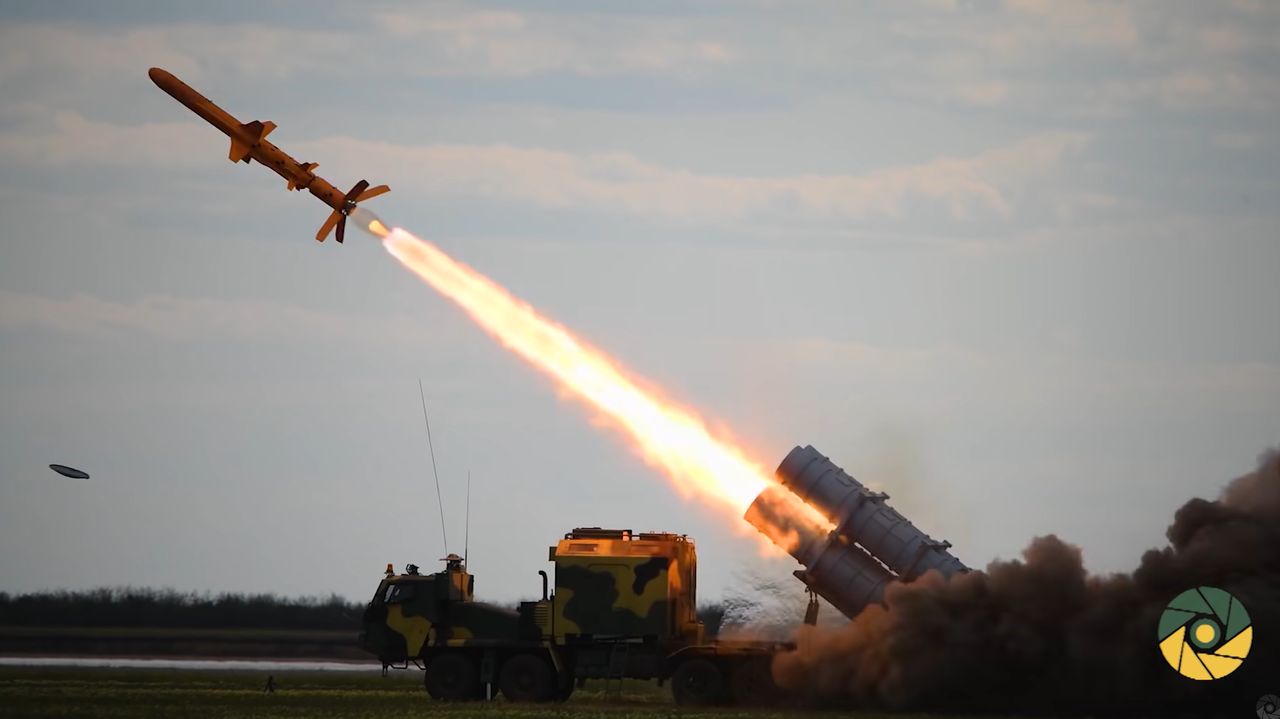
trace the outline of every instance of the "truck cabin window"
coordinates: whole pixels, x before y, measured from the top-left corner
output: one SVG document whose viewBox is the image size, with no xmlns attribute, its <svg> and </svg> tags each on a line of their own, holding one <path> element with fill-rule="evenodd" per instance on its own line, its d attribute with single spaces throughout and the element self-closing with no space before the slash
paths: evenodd
<svg viewBox="0 0 1280 719">
<path fill-rule="evenodd" d="M 384 604 L 393 604 L 402 603 L 411 599 L 415 594 L 415 587 L 411 584 L 390 584 L 387 588 L 384 597 Z"/>
</svg>

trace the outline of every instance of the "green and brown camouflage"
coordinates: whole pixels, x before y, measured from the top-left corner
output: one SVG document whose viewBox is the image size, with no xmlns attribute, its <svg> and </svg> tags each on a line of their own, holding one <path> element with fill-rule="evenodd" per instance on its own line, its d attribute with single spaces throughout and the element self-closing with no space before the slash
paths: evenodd
<svg viewBox="0 0 1280 719">
<path fill-rule="evenodd" d="M 582 528 L 569 533 L 549 553 L 555 565 L 555 594 L 541 601 L 523 603 L 519 612 L 473 600 L 474 579 L 454 554 L 446 560 L 446 570 L 425 576 L 414 571 L 387 575 L 365 613 L 363 645 L 388 665 L 421 658 L 434 647 L 521 641 L 560 644 L 588 640 L 641 640 L 695 644 L 702 641 L 702 626 L 696 616 L 696 552 L 693 541 L 682 535 Z"/>
<path fill-rule="evenodd" d="M 556 568 L 552 618 L 549 634 L 558 644 L 578 638 L 646 638 L 651 640 L 697 643 L 702 641 L 702 625 L 697 621 L 695 596 L 696 552 L 693 542 L 681 535 L 662 533 L 643 533 L 636 535 L 627 530 L 604 530 L 590 528 L 573 530 L 550 551 Z"/>
<path fill-rule="evenodd" d="M 388 666 L 407 667 L 410 662 L 425 667 L 427 691 L 439 699 L 469 700 L 483 697 L 486 687 L 501 686 L 501 692 L 513 701 L 536 701 L 567 697 L 574 687 L 589 678 L 671 678 L 678 700 L 719 700 L 728 690 L 725 681 L 748 687 L 768 680 L 767 661 L 778 645 L 758 642 L 705 642 L 703 626 L 696 616 L 696 551 L 693 541 L 683 535 L 580 527 L 566 534 L 548 553 L 554 565 L 554 593 L 543 571 L 543 599 L 521 603 L 515 610 L 473 600 L 474 580 L 459 557 L 450 554 L 443 571 L 423 576 L 411 564 L 402 575 L 388 570 L 364 615 L 362 646 Z"/>
<path fill-rule="evenodd" d="M 455 555 L 449 555 L 445 571 L 425 575 L 419 574 L 411 564 L 404 575 L 387 574 L 365 612 L 362 644 L 366 650 L 376 655 L 386 664 L 401 664 L 409 660 L 423 657 L 433 647 L 462 645 L 476 638 L 512 638 L 518 635 L 518 613 L 513 610 L 473 601 L 474 579 Z"/>
</svg>

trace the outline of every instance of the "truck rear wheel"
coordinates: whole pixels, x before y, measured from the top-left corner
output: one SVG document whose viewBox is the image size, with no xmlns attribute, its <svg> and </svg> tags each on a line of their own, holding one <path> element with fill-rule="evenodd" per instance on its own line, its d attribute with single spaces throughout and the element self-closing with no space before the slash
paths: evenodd
<svg viewBox="0 0 1280 719">
<path fill-rule="evenodd" d="M 778 702 L 779 689 L 773 679 L 769 659 L 750 659 L 740 662 L 733 668 L 729 683 L 729 691 L 734 704 L 740 706 L 770 706 Z"/>
<path fill-rule="evenodd" d="M 502 692 L 507 701 L 520 702 L 545 702 L 555 698 L 557 686 L 554 671 L 545 659 L 529 654 L 518 654 L 505 661 L 500 672 L 499 683 Z"/>
<path fill-rule="evenodd" d="M 694 658 L 679 665 L 671 676 L 671 683 L 674 700 L 678 705 L 692 705 L 705 706 L 722 702 L 725 694 L 725 679 L 719 666 L 708 659 Z"/>
<path fill-rule="evenodd" d="M 478 670 L 473 660 L 460 652 L 448 652 L 436 656 L 430 660 L 425 673 L 424 681 L 427 692 L 434 699 L 445 701 L 473 701 L 481 698 L 481 690 Z"/>
</svg>

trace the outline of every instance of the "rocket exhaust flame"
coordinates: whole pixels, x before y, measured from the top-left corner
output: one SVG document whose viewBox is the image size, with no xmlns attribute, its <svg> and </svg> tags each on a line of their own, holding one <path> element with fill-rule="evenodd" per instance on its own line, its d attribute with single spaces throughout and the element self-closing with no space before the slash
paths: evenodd
<svg viewBox="0 0 1280 719">
<path fill-rule="evenodd" d="M 580 339 L 480 273 L 451 258 L 435 246 L 399 228 L 387 232 L 378 218 L 358 209 L 350 217 L 358 226 L 382 238 L 385 249 L 415 274 L 461 308 L 494 339 L 601 414 L 630 438 L 646 462 L 662 471 L 684 497 L 713 502 L 739 517 L 765 488 L 776 482 L 731 441 L 713 435 L 703 420 L 693 412 L 655 395 L 625 373 L 612 358 Z M 796 504 L 807 517 L 791 520 L 829 530 L 831 524 L 802 502 Z"/>
<path fill-rule="evenodd" d="M 350 212 L 348 220 L 354 223 L 356 227 L 380 239 L 386 238 L 391 232 L 378 216 L 370 211 L 362 207 L 358 207 Z"/>
</svg>

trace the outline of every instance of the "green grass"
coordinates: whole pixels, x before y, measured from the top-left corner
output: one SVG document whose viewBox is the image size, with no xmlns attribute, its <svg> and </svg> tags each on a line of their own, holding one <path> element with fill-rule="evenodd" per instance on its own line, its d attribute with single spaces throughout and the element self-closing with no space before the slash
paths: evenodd
<svg viewBox="0 0 1280 719">
<path fill-rule="evenodd" d="M 353 630 L 278 629 L 260 628 L 185 628 L 151 627 L 0 626 L 0 654 L 92 656 L 210 656 L 245 658 L 253 657 L 352 660 L 371 659 L 357 645 L 357 632 Z"/>
<path fill-rule="evenodd" d="M 276 694 L 263 694 L 267 672 L 0 667 L 0 717 L 105 717 L 112 718 L 169 717 L 217 718 L 230 717 L 302 717 L 392 719 L 398 717 L 486 717 L 518 719 L 607 717 L 613 719 L 674 716 L 691 718 L 705 716 L 727 719 L 737 716 L 765 719 L 795 715 L 790 712 L 768 712 L 746 709 L 688 710 L 672 705 L 668 691 L 651 682 L 627 682 L 620 697 L 607 696 L 598 682 L 590 684 L 562 705 L 518 705 L 501 701 L 454 705 L 432 702 L 423 691 L 420 672 L 393 672 L 389 677 L 333 672 L 275 672 Z M 843 716 L 823 713 L 825 717 Z"/>
<path fill-rule="evenodd" d="M 0 626 L 0 638 L 58 638 L 67 637 L 91 640 L 96 639 L 130 638 L 172 640 L 202 639 L 271 641 L 276 640 L 341 640 L 354 644 L 358 630 L 277 629 L 253 628 L 246 629 L 224 628 L 113 627 L 39 626 Z"/>
</svg>

